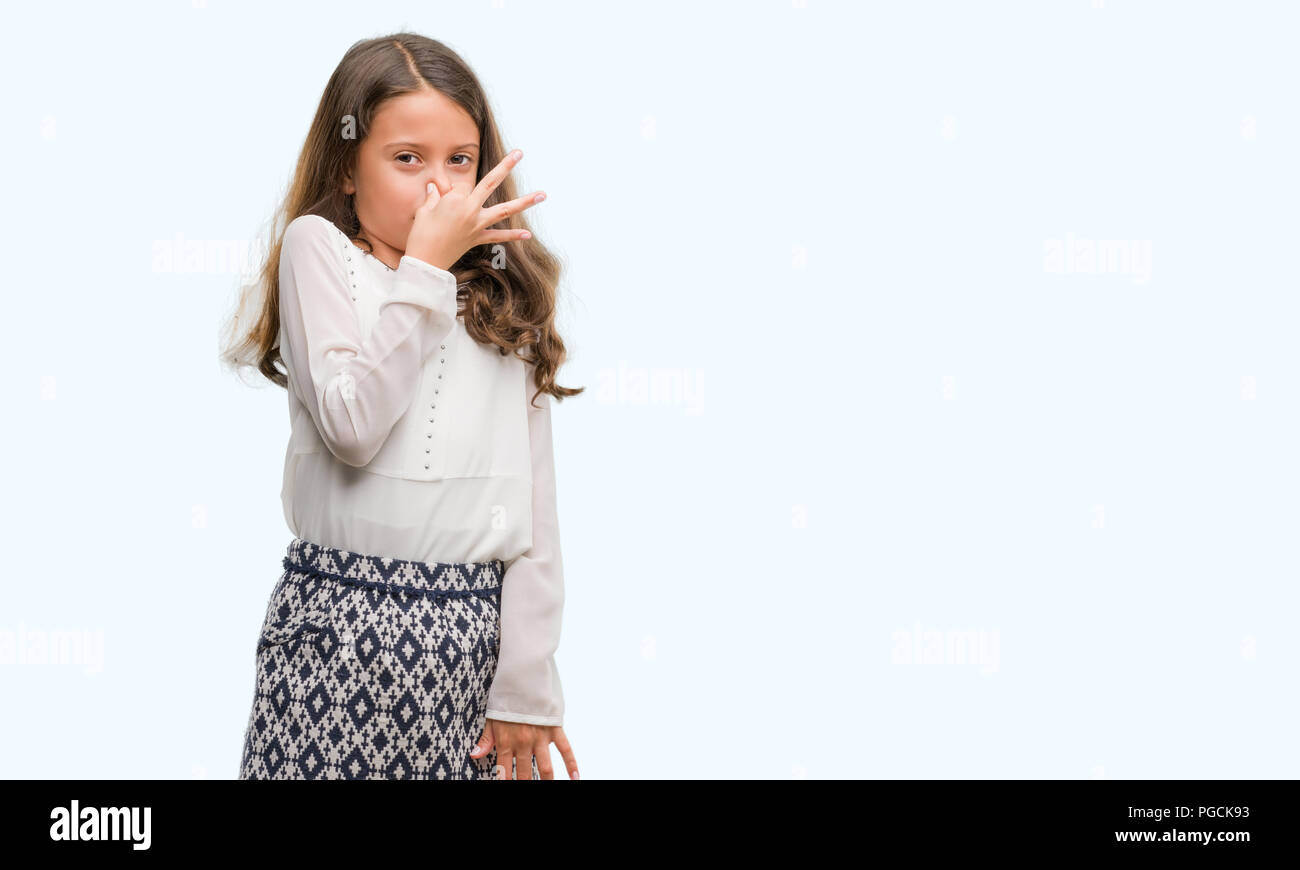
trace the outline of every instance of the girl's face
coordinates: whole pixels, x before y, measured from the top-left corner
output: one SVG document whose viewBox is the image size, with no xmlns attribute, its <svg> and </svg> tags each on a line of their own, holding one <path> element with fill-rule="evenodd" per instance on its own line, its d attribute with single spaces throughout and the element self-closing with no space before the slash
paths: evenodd
<svg viewBox="0 0 1300 870">
<path fill-rule="evenodd" d="M 343 192 L 353 194 L 362 234 L 373 246 L 377 255 L 383 248 L 398 253 L 404 252 L 416 209 L 426 201 L 428 182 L 435 183 L 440 195 L 446 194 L 454 183 L 462 183 L 462 189 L 472 189 L 476 183 L 479 158 L 479 134 L 475 122 L 459 105 L 435 89 L 397 96 L 385 102 L 376 112 L 369 133 L 360 145 L 355 174 L 347 175 Z"/>
</svg>

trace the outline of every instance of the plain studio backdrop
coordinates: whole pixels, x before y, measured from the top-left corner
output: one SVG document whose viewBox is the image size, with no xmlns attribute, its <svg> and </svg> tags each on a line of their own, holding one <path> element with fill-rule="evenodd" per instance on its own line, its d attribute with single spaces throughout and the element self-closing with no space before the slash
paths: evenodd
<svg viewBox="0 0 1300 870">
<path fill-rule="evenodd" d="M 290 535 L 279 502 L 289 418 L 283 389 L 245 386 L 218 365 L 218 331 L 293 165 L 328 76 L 353 41 L 410 28 L 459 51 L 486 84 L 508 146 L 524 149 L 518 188 L 549 193 L 528 219 L 564 262 L 559 319 L 572 356 L 559 381 L 588 391 L 553 407 L 566 600 L 560 664 L 567 726 L 584 779 L 903 777 L 1157 778 L 1297 777 L 1297 526 L 1300 519 L 1297 160 L 1300 143 L 1296 6 L 1285 2 L 649 2 L 263 3 L 183 2 L 31 5 L 10 12 L 0 63 L 6 83 L 6 403 L 0 673 L 5 701 L 0 776 L 234 778 L 253 694 L 256 635 Z"/>
</svg>

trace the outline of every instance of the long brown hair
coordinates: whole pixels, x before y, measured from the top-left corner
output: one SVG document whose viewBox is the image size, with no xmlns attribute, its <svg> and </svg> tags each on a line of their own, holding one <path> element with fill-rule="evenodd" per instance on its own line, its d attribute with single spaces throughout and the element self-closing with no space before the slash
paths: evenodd
<svg viewBox="0 0 1300 870">
<path fill-rule="evenodd" d="M 502 161 L 506 153 L 491 109 L 477 77 L 458 55 L 441 42 L 408 31 L 353 43 L 328 81 L 303 146 L 288 190 L 271 221 L 268 255 L 256 280 L 242 288 L 237 308 L 227 324 L 221 360 L 236 369 L 249 365 L 275 384 L 288 388 L 279 347 L 279 264 L 284 230 L 292 220 L 307 213 L 323 216 L 353 240 L 361 232 L 353 195 L 341 193 L 344 176 L 355 169 L 360 147 L 380 106 L 390 98 L 432 87 L 460 105 L 478 125 L 481 149 L 476 181 Z M 559 386 L 554 377 L 566 357 L 565 345 L 555 327 L 556 288 L 561 270 L 560 262 L 534 235 L 502 246 L 482 245 L 469 249 L 449 270 L 457 277 L 465 329 L 478 342 L 498 345 L 501 354 L 511 353 L 535 366 L 533 402 L 544 391 L 560 400 L 586 390 Z M 484 202 L 485 208 L 517 197 L 512 176 L 507 176 Z M 491 229 L 528 229 L 524 212 L 492 225 Z M 508 269 L 494 265 L 502 250 L 508 258 Z M 349 121 L 356 135 L 343 136 L 339 127 Z"/>
</svg>

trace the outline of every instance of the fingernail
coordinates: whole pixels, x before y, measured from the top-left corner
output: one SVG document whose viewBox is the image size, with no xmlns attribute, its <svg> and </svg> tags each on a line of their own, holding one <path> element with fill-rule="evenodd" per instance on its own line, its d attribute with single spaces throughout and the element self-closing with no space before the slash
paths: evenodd
<svg viewBox="0 0 1300 870">
<path fill-rule="evenodd" d="M 579 779 L 579 774 L 577 770 L 575 769 L 573 778 L 575 780 Z"/>
</svg>

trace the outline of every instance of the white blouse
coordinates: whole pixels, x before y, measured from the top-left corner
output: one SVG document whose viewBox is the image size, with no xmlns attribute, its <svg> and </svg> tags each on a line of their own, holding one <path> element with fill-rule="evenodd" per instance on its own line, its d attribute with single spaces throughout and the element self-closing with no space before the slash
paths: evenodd
<svg viewBox="0 0 1300 870">
<path fill-rule="evenodd" d="M 533 365 L 472 339 L 458 314 L 454 275 L 406 254 L 395 271 L 351 242 L 330 220 L 317 215 L 302 215 L 285 228 L 279 268 L 280 351 L 288 375 L 291 430 L 282 489 L 283 513 L 291 531 L 304 540 L 357 553 L 422 561 L 467 562 L 501 559 L 504 563 L 499 661 L 488 698 L 488 717 L 544 725 L 562 725 L 564 703 L 554 653 L 558 648 L 564 592 L 557 512 L 549 393 L 540 393 L 533 408 Z"/>
</svg>

